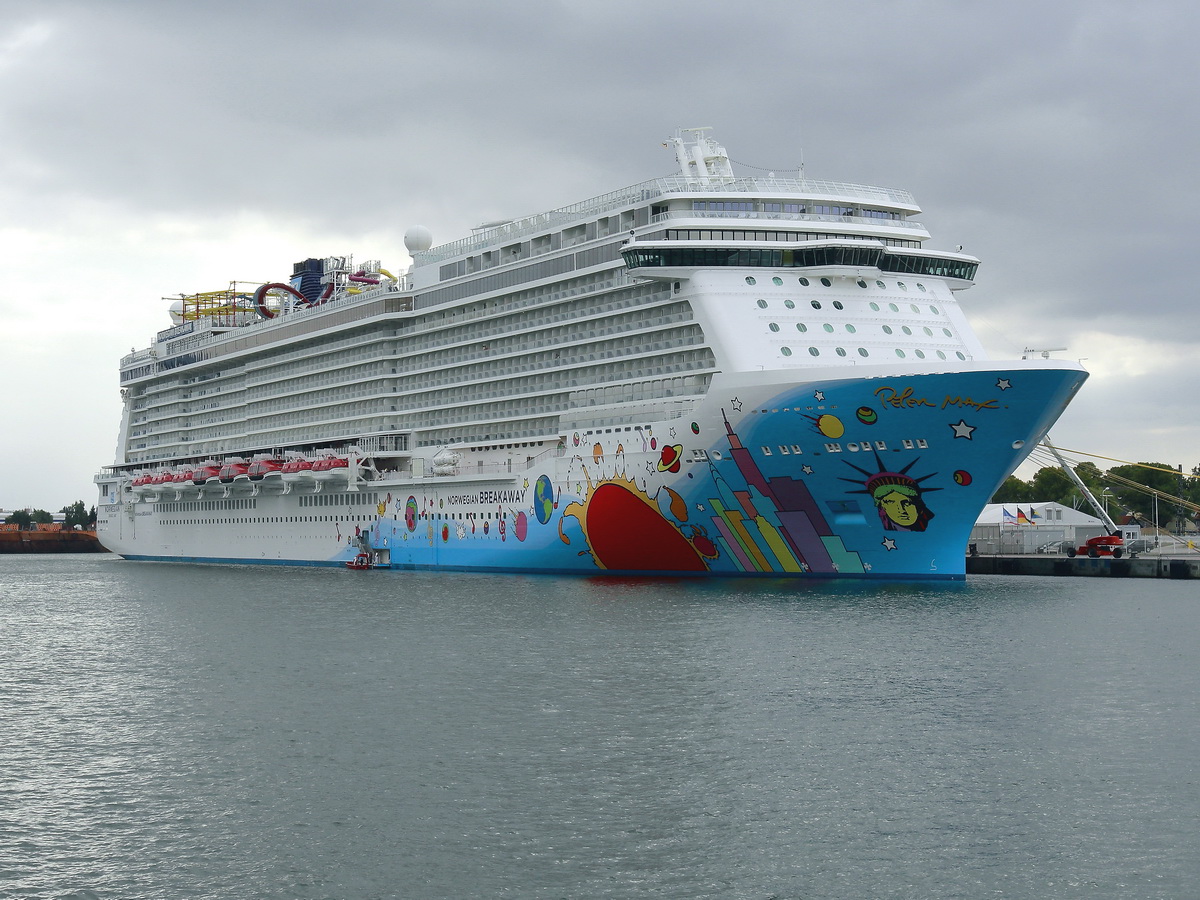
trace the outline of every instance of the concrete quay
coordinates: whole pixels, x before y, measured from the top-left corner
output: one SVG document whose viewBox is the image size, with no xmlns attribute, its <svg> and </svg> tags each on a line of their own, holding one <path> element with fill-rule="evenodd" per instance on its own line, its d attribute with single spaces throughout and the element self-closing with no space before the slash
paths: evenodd
<svg viewBox="0 0 1200 900">
<path fill-rule="evenodd" d="M 1200 556 L 1194 554 L 1187 556 L 1146 555 L 1116 559 L 1109 557 L 1091 558 L 1084 556 L 1069 558 L 1063 555 L 990 555 L 968 556 L 966 560 L 966 573 L 973 574 L 1031 575 L 1070 577 L 1108 577 L 1176 579 L 1200 579 Z"/>
</svg>

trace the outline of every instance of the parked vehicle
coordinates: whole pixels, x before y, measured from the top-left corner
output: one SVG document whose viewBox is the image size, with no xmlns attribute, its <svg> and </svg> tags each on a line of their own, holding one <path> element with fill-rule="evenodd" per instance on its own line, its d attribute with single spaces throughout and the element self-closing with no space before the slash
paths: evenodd
<svg viewBox="0 0 1200 900">
<path fill-rule="evenodd" d="M 1037 553 L 1044 553 L 1055 554 L 1065 552 L 1073 546 L 1073 542 L 1068 540 L 1055 540 L 1039 546 L 1036 550 Z"/>
<path fill-rule="evenodd" d="M 1088 539 L 1085 544 L 1077 547 L 1068 547 L 1066 551 L 1067 557 L 1074 557 L 1078 555 L 1086 555 L 1091 558 L 1097 558 L 1103 556 L 1111 556 L 1117 559 L 1121 558 L 1125 553 L 1124 539 L 1119 535 L 1106 535 Z"/>
</svg>

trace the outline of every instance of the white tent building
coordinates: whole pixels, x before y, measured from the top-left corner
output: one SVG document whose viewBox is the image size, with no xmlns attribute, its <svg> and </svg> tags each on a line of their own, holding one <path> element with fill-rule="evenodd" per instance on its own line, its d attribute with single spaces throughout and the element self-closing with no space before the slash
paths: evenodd
<svg viewBox="0 0 1200 900">
<path fill-rule="evenodd" d="M 1055 502 L 1027 504 L 990 504 L 984 507 L 971 533 L 970 541 L 980 554 L 1015 554 L 1047 552 L 1047 546 L 1064 540 L 1080 545 L 1089 538 L 1106 534 L 1107 529 L 1101 519 Z M 1121 530 L 1126 539 L 1136 539 L 1140 530 L 1137 526 L 1124 526 Z"/>
</svg>

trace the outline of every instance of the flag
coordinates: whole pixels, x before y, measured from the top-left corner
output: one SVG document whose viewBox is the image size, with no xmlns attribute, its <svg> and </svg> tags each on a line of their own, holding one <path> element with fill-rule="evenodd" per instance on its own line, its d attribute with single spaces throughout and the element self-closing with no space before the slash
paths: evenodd
<svg viewBox="0 0 1200 900">
<path fill-rule="evenodd" d="M 1030 524 L 1030 520 L 1022 510 L 1018 506 L 1016 520 L 1018 524 Z"/>
<path fill-rule="evenodd" d="M 1003 522 L 1014 522 L 1017 520 L 1012 513 L 1007 510 L 1007 508 L 1002 508 Z"/>
</svg>

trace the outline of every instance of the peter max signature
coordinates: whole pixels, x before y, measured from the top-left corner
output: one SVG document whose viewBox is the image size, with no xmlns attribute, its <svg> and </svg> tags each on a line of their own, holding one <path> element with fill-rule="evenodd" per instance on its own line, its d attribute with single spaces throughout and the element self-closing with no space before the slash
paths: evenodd
<svg viewBox="0 0 1200 900">
<path fill-rule="evenodd" d="M 921 396 L 916 396 L 911 387 L 906 387 L 901 390 L 888 386 L 881 386 L 875 390 L 875 394 L 885 408 L 889 407 L 900 409 L 924 407 L 933 408 L 967 407 L 977 411 L 999 409 L 999 400 L 995 398 L 981 401 L 959 395 L 946 394 L 940 404 Z"/>
</svg>

